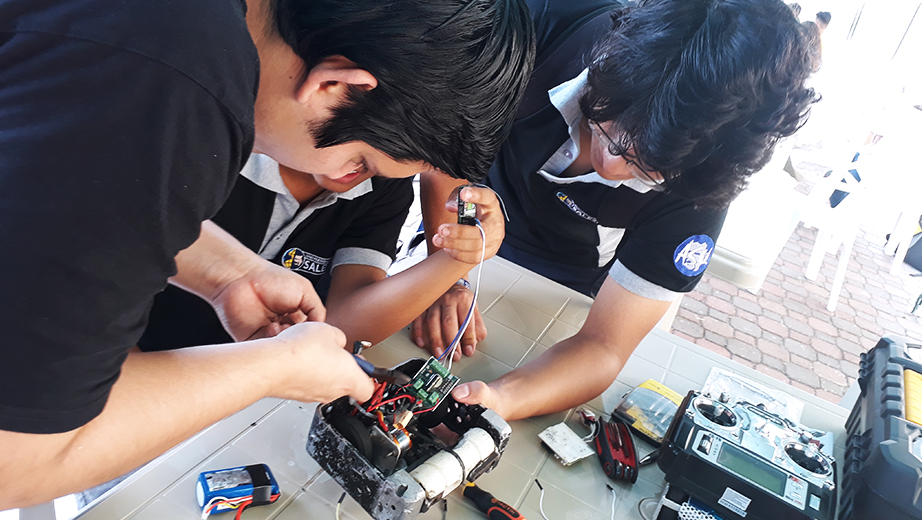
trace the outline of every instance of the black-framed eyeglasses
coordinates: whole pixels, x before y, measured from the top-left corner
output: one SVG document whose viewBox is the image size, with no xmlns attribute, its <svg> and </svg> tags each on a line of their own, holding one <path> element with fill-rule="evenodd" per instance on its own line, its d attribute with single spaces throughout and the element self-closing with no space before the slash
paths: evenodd
<svg viewBox="0 0 922 520">
<path fill-rule="evenodd" d="M 605 152 L 612 158 L 620 157 L 624 159 L 628 166 L 629 171 L 633 177 L 647 184 L 654 185 L 659 185 L 662 181 L 662 176 L 655 172 L 648 171 L 637 163 L 636 159 L 618 151 L 624 148 L 622 143 L 615 141 L 605 130 L 599 122 L 589 120 L 588 124 L 590 131 L 605 147 Z"/>
</svg>

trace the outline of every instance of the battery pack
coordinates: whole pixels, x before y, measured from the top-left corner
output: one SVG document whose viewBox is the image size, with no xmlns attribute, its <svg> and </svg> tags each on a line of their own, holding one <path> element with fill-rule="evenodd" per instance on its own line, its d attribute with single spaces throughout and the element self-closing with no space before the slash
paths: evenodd
<svg viewBox="0 0 922 520">
<path fill-rule="evenodd" d="M 269 468 L 266 464 L 255 464 L 253 465 L 203 472 L 199 474 L 196 486 L 196 496 L 199 506 L 209 514 L 237 509 L 244 503 L 248 506 L 253 506 L 269 504 L 277 500 L 280 494 L 278 485 Z"/>
</svg>

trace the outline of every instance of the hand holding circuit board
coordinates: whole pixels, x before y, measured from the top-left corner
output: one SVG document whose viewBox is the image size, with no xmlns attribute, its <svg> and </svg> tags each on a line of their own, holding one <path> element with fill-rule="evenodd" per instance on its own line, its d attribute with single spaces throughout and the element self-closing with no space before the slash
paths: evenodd
<svg viewBox="0 0 922 520">
<path fill-rule="evenodd" d="M 307 444 L 308 453 L 375 519 L 410 519 L 437 503 L 466 480 L 471 482 L 496 466 L 511 434 L 511 427 L 495 412 L 476 405 L 462 405 L 449 396 L 460 380 L 437 360 L 413 358 L 388 371 L 394 382 L 380 381 L 372 399 L 360 403 L 345 397 L 317 408 Z"/>
</svg>

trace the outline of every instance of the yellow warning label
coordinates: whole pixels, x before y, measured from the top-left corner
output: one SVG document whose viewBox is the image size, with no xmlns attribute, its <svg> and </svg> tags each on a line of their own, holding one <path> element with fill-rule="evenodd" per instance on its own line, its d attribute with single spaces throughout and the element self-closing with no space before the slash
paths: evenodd
<svg viewBox="0 0 922 520">
<path fill-rule="evenodd" d="M 905 416 L 907 420 L 916 424 L 922 426 L 922 375 L 914 371 L 904 369 L 904 374 L 905 400 L 904 404 L 905 410 Z"/>
<path fill-rule="evenodd" d="M 682 399 L 681 395 L 659 382 L 652 379 L 648 379 L 638 387 L 648 389 L 661 395 L 672 401 L 677 405 L 681 404 Z M 922 383 L 921 379 L 919 383 Z"/>
</svg>

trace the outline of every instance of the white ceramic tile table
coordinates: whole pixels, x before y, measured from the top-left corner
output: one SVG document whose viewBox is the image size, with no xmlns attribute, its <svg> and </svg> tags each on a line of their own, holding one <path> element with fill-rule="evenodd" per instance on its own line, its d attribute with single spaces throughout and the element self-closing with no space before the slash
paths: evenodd
<svg viewBox="0 0 922 520">
<path fill-rule="evenodd" d="M 82 513 L 80 520 L 193 520 L 201 516 L 194 497 L 194 482 L 201 471 L 265 462 L 273 469 L 283 495 L 275 504 L 245 510 L 242 519 L 331 519 L 342 490 L 306 453 L 305 442 L 316 405 L 267 398 L 215 424 L 146 465 Z M 655 465 L 642 468 L 637 483 L 632 486 L 608 481 L 595 456 L 565 468 L 543 448 L 536 435 L 546 427 L 564 420 L 578 433 L 587 433 L 572 411 L 513 422 L 511 441 L 497 469 L 478 480 L 479 485 L 515 507 L 527 518 L 540 520 L 538 479 L 545 488 L 544 509 L 550 520 L 609 519 L 613 500 L 606 482 L 616 490 L 615 517 L 619 519 L 640 519 L 636 506 L 642 498 L 654 496 L 662 489 L 663 475 Z M 490 380 L 529 360 L 559 340 L 573 334 L 586 317 L 591 300 L 500 258 L 485 263 L 479 303 L 489 326 L 490 335 L 474 356 L 455 363 L 452 371 L 464 380 Z M 636 350 L 613 385 L 603 395 L 585 405 L 599 413 L 610 412 L 629 389 L 652 377 L 681 393 L 701 387 L 712 367 L 720 366 L 789 393 L 805 402 L 804 424 L 836 433 L 836 455 L 841 455 L 847 411 L 703 349 L 655 328 Z M 380 366 L 389 366 L 424 353 L 412 344 L 405 329 L 366 352 L 367 358 Z M 448 519 L 480 519 L 484 517 L 468 505 L 457 490 L 448 498 Z M 368 519 L 368 515 L 349 498 L 343 504 L 342 519 Z M 442 511 L 437 508 L 421 515 L 421 519 L 441 519 Z M 641 456 L 653 449 L 638 441 Z M 228 512 L 213 517 L 234 518 Z"/>
</svg>

